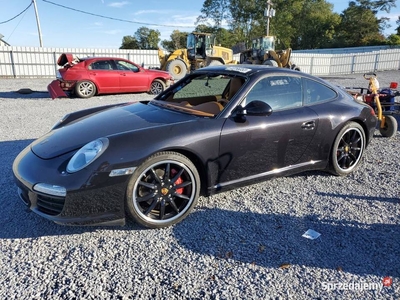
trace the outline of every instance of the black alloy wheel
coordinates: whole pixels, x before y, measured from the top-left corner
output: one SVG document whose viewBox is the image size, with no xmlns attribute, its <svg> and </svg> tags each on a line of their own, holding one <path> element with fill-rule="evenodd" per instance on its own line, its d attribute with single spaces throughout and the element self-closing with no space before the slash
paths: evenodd
<svg viewBox="0 0 400 300">
<path fill-rule="evenodd" d="M 188 158 L 178 153 L 172 152 L 160 152 L 150 157 L 139 167 L 135 171 L 128 185 L 127 192 L 127 211 L 134 220 L 145 227 L 154 228 L 159 228 L 169 226 L 177 223 L 184 219 L 190 212 L 196 204 L 199 195 L 200 187 L 200 182 L 199 175 L 196 168 Z"/>
</svg>

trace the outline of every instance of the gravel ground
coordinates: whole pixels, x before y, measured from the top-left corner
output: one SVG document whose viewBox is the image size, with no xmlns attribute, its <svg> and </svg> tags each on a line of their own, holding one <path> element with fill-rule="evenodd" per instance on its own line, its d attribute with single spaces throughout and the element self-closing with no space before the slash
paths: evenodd
<svg viewBox="0 0 400 300">
<path fill-rule="evenodd" d="M 304 173 L 299 175 L 276 179 L 207 198 L 200 198 L 197 206 L 191 215 L 178 225 L 168 228 L 156 230 L 143 229 L 131 222 L 122 227 L 68 227 L 55 224 L 27 211 L 17 195 L 12 175 L 11 165 L 17 154 L 34 139 L 45 133 L 60 117 L 69 112 L 98 105 L 152 98 L 146 94 L 101 96 L 86 100 L 78 99 L 59 99 L 52 101 L 45 90 L 51 79 L 0 79 L 0 150 L 2 170 L 0 196 L 1 211 L 0 226 L 0 299 L 273 299 L 400 299 L 400 232 L 399 228 L 400 132 L 393 139 L 381 138 L 378 132 L 367 150 L 361 168 L 347 177 L 336 177 L 320 172 Z M 358 74 L 326 78 L 341 86 L 367 86 L 367 82 Z M 400 81 L 400 71 L 377 73 L 382 87 L 391 81 Z M 313 241 L 301 236 L 309 228 L 322 234 Z M 14 92 L 22 88 L 31 88 L 35 93 L 23 95 Z M 382 282 L 387 275 L 394 281 L 389 287 L 383 287 Z"/>
</svg>

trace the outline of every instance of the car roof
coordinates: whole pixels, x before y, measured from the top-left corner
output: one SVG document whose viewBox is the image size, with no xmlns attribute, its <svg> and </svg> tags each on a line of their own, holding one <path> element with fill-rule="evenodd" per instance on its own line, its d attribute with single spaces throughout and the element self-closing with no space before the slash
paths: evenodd
<svg viewBox="0 0 400 300">
<path fill-rule="evenodd" d="M 92 57 L 88 56 L 89 57 L 78 58 L 82 61 L 93 60 L 122 60 L 128 61 L 127 59 L 116 57 Z"/>
<path fill-rule="evenodd" d="M 199 69 L 193 72 L 196 73 L 219 72 L 227 74 L 229 73 L 232 75 L 250 76 L 256 73 L 284 73 L 299 74 L 299 71 L 296 71 L 285 68 L 279 68 L 274 66 L 262 65 L 240 64 L 228 64 L 226 65 L 210 66 Z"/>
<path fill-rule="evenodd" d="M 287 68 L 282 68 L 274 66 L 264 65 L 241 64 L 231 65 L 228 64 L 226 65 L 211 66 L 198 69 L 192 73 L 203 73 L 213 72 L 220 73 L 233 76 L 237 76 L 254 77 L 254 75 L 257 77 L 268 73 L 279 74 L 284 74 L 294 76 L 299 76 L 308 78 L 323 83 L 332 87 L 334 86 L 325 80 L 319 77 L 306 73 L 300 71 L 294 70 Z"/>
</svg>

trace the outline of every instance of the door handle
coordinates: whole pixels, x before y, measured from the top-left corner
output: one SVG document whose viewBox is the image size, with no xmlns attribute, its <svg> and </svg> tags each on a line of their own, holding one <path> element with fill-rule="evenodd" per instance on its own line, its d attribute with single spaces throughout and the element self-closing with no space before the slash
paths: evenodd
<svg viewBox="0 0 400 300">
<path fill-rule="evenodd" d="M 315 127 L 315 121 L 313 120 L 314 121 L 310 121 L 304 122 L 301 126 L 301 128 L 307 130 L 313 130 Z"/>
<path fill-rule="evenodd" d="M 126 76 L 126 73 L 120 73 L 121 76 Z"/>
</svg>

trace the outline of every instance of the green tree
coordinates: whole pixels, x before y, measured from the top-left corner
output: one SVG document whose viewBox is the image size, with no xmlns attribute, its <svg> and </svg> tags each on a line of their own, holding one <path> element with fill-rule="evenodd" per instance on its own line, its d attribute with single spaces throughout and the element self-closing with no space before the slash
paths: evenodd
<svg viewBox="0 0 400 300">
<path fill-rule="evenodd" d="M 396 46 L 400 45 L 400 35 L 395 34 L 391 34 L 387 39 L 387 41 L 388 45 L 395 46 Z"/>
<path fill-rule="evenodd" d="M 120 49 L 139 49 L 139 44 L 137 40 L 134 36 L 124 36 L 122 40 L 122 46 L 121 44 Z"/>
<path fill-rule="evenodd" d="M 157 30 L 150 29 L 146 27 L 141 27 L 136 31 L 134 36 L 124 36 L 120 49 L 158 49 L 158 44 L 160 41 L 160 32 Z"/>
<path fill-rule="evenodd" d="M 202 7 L 200 16 L 198 16 L 196 24 L 202 23 L 201 24 L 205 23 L 208 25 L 210 24 L 209 21 L 212 20 L 216 28 L 222 27 L 223 21 L 229 18 L 230 9 L 229 11 L 230 4 L 231 0 L 205 0 Z"/>
<path fill-rule="evenodd" d="M 186 47 L 186 43 L 187 35 L 190 33 L 186 32 L 181 32 L 178 30 L 174 30 L 171 34 L 170 36 L 171 40 L 163 40 L 161 43 L 162 47 L 168 51 L 172 52 L 173 51 L 177 49 L 187 48 Z"/>
<path fill-rule="evenodd" d="M 299 15 L 294 17 L 293 22 L 294 28 L 296 28 L 295 34 L 292 38 L 290 44 L 293 49 L 314 49 L 328 47 L 332 45 L 334 37 L 335 29 L 340 23 L 341 19 L 339 15 L 333 12 L 333 5 L 324 0 L 307 0 L 302 6 Z"/>
<path fill-rule="evenodd" d="M 345 47 L 364 46 L 378 44 L 384 42 L 384 38 L 380 31 L 380 21 L 376 16 L 374 11 L 364 5 L 359 5 L 355 2 L 351 1 L 348 8 L 344 10 L 342 14 L 341 13 L 342 20 L 339 26 L 336 35 L 336 42 L 338 46 Z"/>
<path fill-rule="evenodd" d="M 231 18 L 228 22 L 230 28 L 236 37 L 236 42 L 244 42 L 248 48 L 251 42 L 252 38 L 260 36 L 265 35 L 266 25 L 266 21 L 264 17 L 264 12 L 266 1 L 262 0 L 231 0 L 230 10 L 230 14 Z"/>
<path fill-rule="evenodd" d="M 136 31 L 135 36 L 139 43 L 140 49 L 158 49 L 158 44 L 160 41 L 160 33 L 158 30 L 150 29 L 146 27 L 141 27 Z"/>
</svg>

